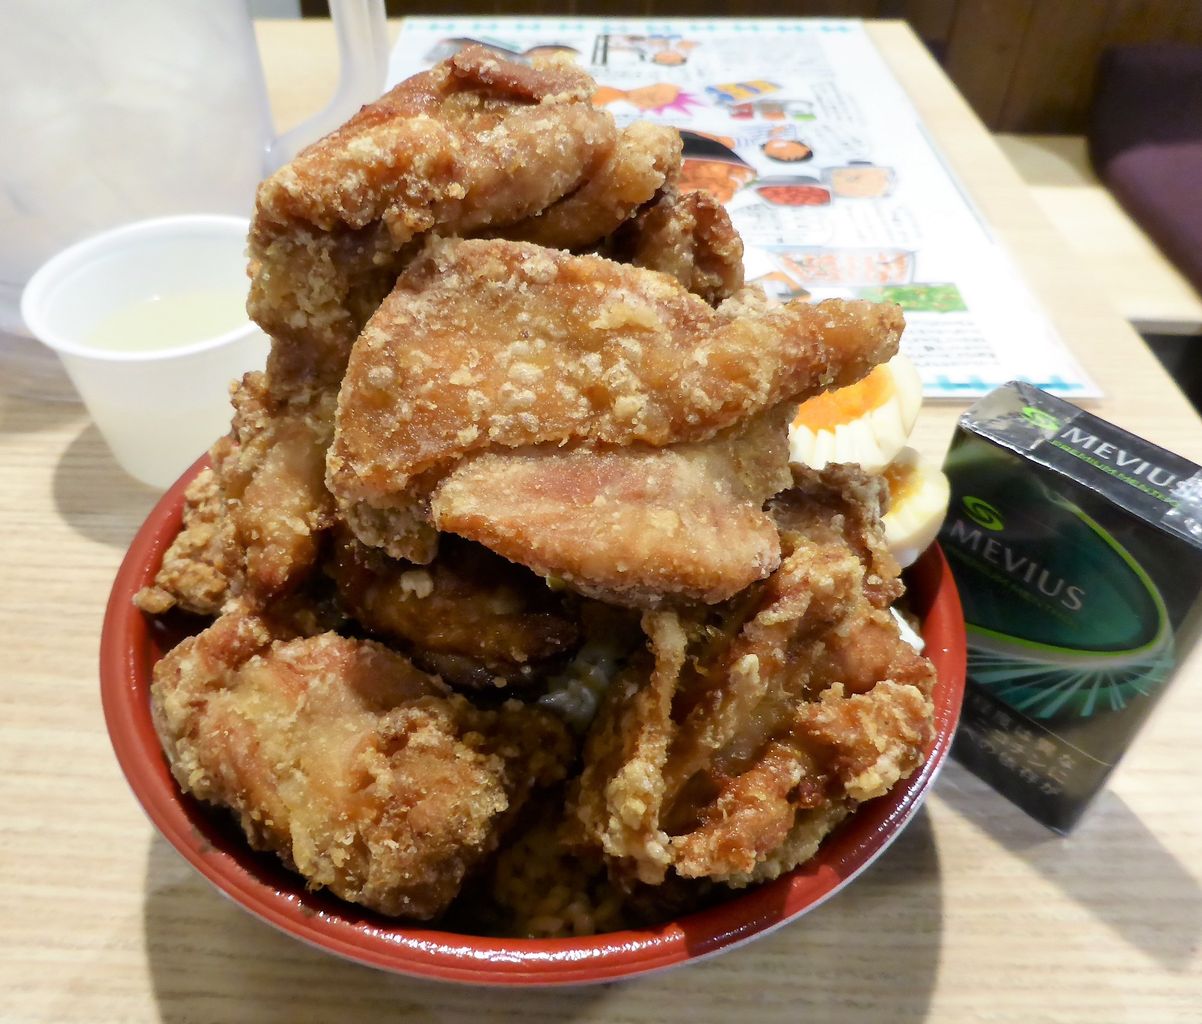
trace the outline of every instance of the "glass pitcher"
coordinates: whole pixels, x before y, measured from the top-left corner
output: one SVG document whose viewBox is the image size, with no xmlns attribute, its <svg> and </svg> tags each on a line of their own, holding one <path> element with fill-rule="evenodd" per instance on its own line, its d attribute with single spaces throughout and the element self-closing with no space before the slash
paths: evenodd
<svg viewBox="0 0 1202 1024">
<path fill-rule="evenodd" d="M 384 82 L 388 52 L 383 0 L 330 0 L 341 60 L 341 80 L 329 107 L 283 136 L 275 134 L 247 0 L 6 0 L 0 11 L 0 277 L 0 388 L 45 397 L 73 397 L 52 355 L 31 339 L 19 315 L 20 292 L 33 271 L 52 254 L 84 237 L 123 222 L 181 212 L 249 214 L 258 180 L 378 95 Z"/>
</svg>

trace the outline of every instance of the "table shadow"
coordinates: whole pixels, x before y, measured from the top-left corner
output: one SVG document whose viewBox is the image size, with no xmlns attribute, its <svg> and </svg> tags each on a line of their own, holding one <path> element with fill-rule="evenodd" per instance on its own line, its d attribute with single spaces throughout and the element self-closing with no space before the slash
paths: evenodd
<svg viewBox="0 0 1202 1024">
<path fill-rule="evenodd" d="M 379 1024 L 395 1021 L 507 1021 L 522 1022 L 569 1020 L 605 997 L 613 985 L 513 993 L 410 979 L 346 961 L 308 946 L 260 921 L 223 897 L 156 834 L 148 847 L 143 915 L 146 952 L 160 1020 L 167 1024 L 206 1021 L 300 1024 L 331 1021 L 368 1021 Z"/>
<path fill-rule="evenodd" d="M 753 1019 L 759 1024 L 880 1024 L 915 1024 L 927 1020 L 941 956 L 943 935 L 942 881 L 933 827 L 927 811 L 921 808 L 889 849 L 857 879 L 809 914 L 748 946 L 676 972 L 632 983 L 643 991 L 642 1004 L 653 1019 L 655 1006 L 692 1003 L 700 1021 Z M 904 934 L 898 933 L 898 922 L 904 922 Z"/>
<path fill-rule="evenodd" d="M 1057 836 L 1027 816 L 958 763 L 948 761 L 937 786 L 938 796 L 959 814 L 1029 864 L 1123 939 L 1171 971 L 1189 970 L 1202 930 L 1202 887 L 1119 796 L 1108 789 L 1101 794 L 1071 836 Z M 1112 897 L 1120 885 L 1125 895 L 1120 905 Z M 1116 860 L 1128 867 L 1116 876 Z"/>
<path fill-rule="evenodd" d="M 34 398 L 17 394 L 6 394 L 0 380 L 0 433 L 23 434 L 35 434 L 64 427 L 87 416 L 81 402 L 61 401 Z M 0 365 L 0 375 L 4 371 Z"/>
<path fill-rule="evenodd" d="M 160 496 L 159 492 L 130 477 L 117 465 L 96 427 L 90 423 L 84 427 L 63 452 L 54 470 L 53 489 L 57 511 L 66 523 L 88 539 L 122 549 L 127 547 L 141 524 Z"/>
<path fill-rule="evenodd" d="M 921 811 L 883 859 L 841 894 L 806 917 L 742 949 L 697 964 L 629 982 L 548 990 L 482 989 L 408 979 L 343 961 L 274 930 L 223 898 L 156 834 L 148 847 L 143 915 L 146 953 L 160 1018 L 167 1023 L 203 1020 L 285 1022 L 346 1020 L 459 1022 L 475 1020 L 519 1024 L 566 1021 L 586 1015 L 595 1019 L 656 1020 L 671 1006 L 671 1020 L 681 1019 L 682 1008 L 695 1009 L 698 1020 L 739 1019 L 753 1002 L 757 1022 L 837 1022 L 851 1024 L 887 1019 L 896 1024 L 914 1024 L 926 1018 L 940 953 L 943 920 L 937 854 L 929 818 Z M 905 956 L 897 956 L 896 937 L 882 933 L 878 922 L 903 915 L 908 923 Z M 751 991 L 742 976 L 753 957 L 758 988 Z"/>
</svg>

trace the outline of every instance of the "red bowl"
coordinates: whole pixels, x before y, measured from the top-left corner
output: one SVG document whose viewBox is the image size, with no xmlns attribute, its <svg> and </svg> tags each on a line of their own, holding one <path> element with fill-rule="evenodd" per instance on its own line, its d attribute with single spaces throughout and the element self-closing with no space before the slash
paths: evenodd
<svg viewBox="0 0 1202 1024">
<path fill-rule="evenodd" d="M 104 621 L 100 654 L 101 693 L 107 726 L 121 769 L 155 827 L 202 875 L 244 908 L 283 931 L 313 945 L 361 963 L 409 975 L 466 983 L 505 985 L 581 984 L 630 977 L 713 955 L 775 929 L 825 901 L 864 870 L 889 845 L 916 810 L 946 756 L 958 718 L 965 682 L 965 631 L 958 595 L 943 553 L 934 545 L 906 574 L 912 609 L 920 616 L 927 654 L 936 665 L 935 736 L 924 767 L 884 796 L 866 803 L 829 836 L 811 862 L 774 881 L 736 894 L 724 903 L 653 928 L 609 933 L 586 938 L 529 940 L 478 937 L 396 922 L 320 892 L 308 892 L 301 878 L 284 869 L 274 856 L 253 852 L 230 817 L 181 793 L 170 774 L 152 724 L 149 699 L 152 668 L 171 643 L 131 602 L 135 593 L 155 576 L 166 548 L 180 529 L 185 486 L 205 463 L 202 458 L 162 497 L 135 537 L 114 582 Z"/>
</svg>

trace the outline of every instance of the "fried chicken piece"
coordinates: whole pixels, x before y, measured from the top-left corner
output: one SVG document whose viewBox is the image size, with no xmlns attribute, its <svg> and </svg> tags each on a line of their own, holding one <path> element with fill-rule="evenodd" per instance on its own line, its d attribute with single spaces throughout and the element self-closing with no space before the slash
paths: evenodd
<svg viewBox="0 0 1202 1024">
<path fill-rule="evenodd" d="M 533 574 L 481 547 L 452 537 L 445 538 L 436 560 L 424 567 L 391 559 L 376 549 L 367 548 L 344 529 L 337 531 L 336 552 L 325 568 L 336 582 L 343 607 L 370 632 L 389 640 L 400 640 L 417 663 L 459 687 L 476 688 L 529 684 L 560 663 L 580 642 L 580 627 L 561 594 L 554 593 Z"/>
<path fill-rule="evenodd" d="M 575 843 L 604 850 L 616 875 L 656 885 L 670 868 L 680 877 L 704 877 L 736 886 L 775 877 L 812 855 L 822 837 L 857 803 L 881 795 L 921 764 L 932 735 L 933 666 L 904 643 L 887 608 L 900 591 L 896 563 L 888 556 L 879 519 L 884 486 L 849 466 L 799 474 L 797 485 L 770 503 L 780 528 L 784 559 L 775 574 L 721 606 L 645 616 L 650 658 L 612 689 L 587 740 L 581 786 L 574 790 Z"/>
<path fill-rule="evenodd" d="M 745 284 L 716 306 L 716 311 L 720 317 L 731 319 L 748 316 L 761 316 L 780 306 L 779 300 L 769 296 L 759 284 Z"/>
<path fill-rule="evenodd" d="M 678 803 L 672 810 L 683 820 L 695 817 L 699 827 L 673 838 L 677 873 L 721 878 L 731 885 L 766 879 L 797 864 L 773 851 L 795 833 L 797 812 L 859 802 L 882 795 L 921 764 L 932 734 L 933 667 L 903 641 L 887 607 L 901 592 L 897 566 L 885 546 L 878 516 L 886 493 L 881 482 L 850 467 L 836 467 L 821 474 L 799 473 L 797 486 L 772 502 L 788 557 L 764 589 L 759 608 L 722 658 L 730 667 L 755 665 L 755 672 L 731 673 L 729 690 L 704 685 L 696 702 L 677 705 L 683 715 L 665 771 L 667 791 L 679 798 L 717 786 L 720 794 L 709 807 Z"/>
<path fill-rule="evenodd" d="M 467 874 L 497 847 L 499 838 L 533 791 L 563 779 L 572 748 L 564 728 L 549 715 L 511 701 L 495 711 L 478 710 L 398 654 L 378 644 L 328 635 L 286 640 L 265 619 L 234 611 L 173 650 L 155 668 L 152 696 L 153 720 L 180 788 L 205 801 L 231 809 L 254 848 L 274 851 L 313 888 L 327 887 L 339 897 L 390 915 L 426 920 L 438 916 L 454 898 Z"/>
<path fill-rule="evenodd" d="M 662 272 L 674 277 L 688 290 L 716 307 L 743 287 L 743 243 L 723 205 L 708 192 L 696 191 L 683 194 L 668 189 L 659 199 L 621 227 L 604 248 L 604 253 L 615 260 Z"/>
<path fill-rule="evenodd" d="M 334 501 L 324 485 L 325 453 L 332 435 L 335 397 L 331 392 L 318 393 L 307 403 L 288 403 L 273 396 L 263 373 L 253 372 L 231 389 L 235 411 L 230 434 L 211 448 L 212 469 L 203 469 L 186 491 L 183 529 L 166 553 L 154 585 L 139 592 L 134 601 L 145 611 L 159 615 L 176 605 L 197 614 L 216 615 L 235 596 L 259 607 L 293 591 L 308 578 L 316 561 L 320 534 L 333 523 Z"/>
<path fill-rule="evenodd" d="M 621 131 L 610 154 L 579 188 L 532 218 L 492 233 L 504 238 L 530 242 L 552 248 L 576 250 L 596 245 L 619 228 L 641 207 L 674 181 L 679 172 L 682 146 L 680 135 L 676 129 L 644 122 L 636 122 Z"/>
<path fill-rule="evenodd" d="M 213 469 L 206 467 L 192 480 L 185 492 L 182 528 L 166 551 L 160 568 L 152 585 L 139 590 L 134 599 L 136 605 L 147 614 L 162 614 L 175 607 L 200 615 L 217 615 L 230 597 L 239 590 L 243 561 L 235 540 L 233 523 Z"/>
<path fill-rule="evenodd" d="M 252 221 L 249 313 L 272 337 L 266 366 L 272 392 L 278 399 L 304 401 L 327 390 L 336 389 L 345 369 L 348 353 L 358 333 L 394 285 L 397 274 L 420 243 L 396 250 L 380 223 L 357 231 L 322 232 L 308 227 L 274 228 L 275 236 L 257 243 Z"/>
<path fill-rule="evenodd" d="M 360 540 L 418 562 L 433 556 L 427 501 L 438 480 L 469 454 L 547 443 L 644 444 L 655 446 L 704 440 L 760 411 L 856 380 L 895 351 L 903 323 L 897 307 L 861 302 L 792 303 L 754 316 L 727 318 L 662 273 L 501 240 L 436 240 L 405 272 L 355 344 L 340 395 L 335 438 L 327 462 L 327 482 Z"/>
<path fill-rule="evenodd" d="M 648 638 L 648 652 L 632 661 L 610 686 L 585 741 L 583 773 L 572 783 L 569 807 L 572 818 L 567 829 L 568 840 L 586 848 L 595 845 L 642 880 L 654 884 L 662 882 L 672 858 L 669 837 L 660 827 L 664 794 L 663 770 L 673 733 L 671 710 L 676 686 L 687 656 L 688 638 L 676 612 L 647 612 L 643 618 L 643 628 Z"/>
<path fill-rule="evenodd" d="M 809 861 L 818 851 L 823 841 L 855 808 L 855 802 L 845 799 L 833 799 L 815 808 L 796 810 L 791 827 L 781 842 L 766 852 L 750 872 L 731 872 L 721 880 L 731 888 L 741 888 L 764 881 L 769 881 Z"/>
<path fill-rule="evenodd" d="M 262 372 L 248 373 L 232 392 L 235 409 L 231 432 L 233 442 L 215 465 L 229 511 L 235 544 L 243 554 L 245 565 L 245 597 L 259 606 L 294 589 L 311 574 L 317 560 L 320 534 L 334 523 L 334 502 L 324 483 L 325 454 L 332 436 L 335 399 L 333 392 L 317 392 L 306 402 L 284 402 L 273 395 Z"/>
<path fill-rule="evenodd" d="M 481 455 L 461 461 L 433 495 L 430 507 L 437 529 L 471 538 L 543 576 L 555 577 L 588 596 L 625 605 L 655 607 L 667 597 L 716 602 L 728 598 L 775 569 L 781 556 L 776 525 L 763 510 L 764 501 L 790 484 L 786 430 L 795 406 L 788 403 L 729 428 L 710 440 L 656 448 L 640 444 L 622 447 L 577 445 L 563 450 L 551 445 Z"/>
<path fill-rule="evenodd" d="M 577 937 L 635 927 L 655 927 L 703 908 L 715 888 L 705 880 L 668 879 L 664 885 L 625 887 L 616 884 L 608 875 L 604 859 L 597 852 L 574 849 L 563 838 L 565 806 L 562 793 L 554 789 L 523 813 L 524 822 L 515 828 L 496 857 L 489 874 L 458 903 L 466 911 L 465 930 L 479 933 L 481 917 L 488 923 L 486 934 L 504 934 L 528 938 Z M 451 919 L 445 925 L 457 931 L 459 922 Z"/>
<path fill-rule="evenodd" d="M 587 74 L 564 62 L 529 67 L 504 61 L 483 47 L 472 45 L 432 69 L 409 78 L 304 151 L 260 185 L 249 240 L 252 282 L 248 310 L 274 341 L 268 366 L 273 389 L 288 398 L 338 384 L 353 340 L 412 252 L 411 241 L 426 231 L 461 234 L 525 221 L 582 187 L 611 156 L 617 133 L 611 116 L 588 102 L 595 86 Z M 594 197 L 594 206 L 609 193 Z"/>
<path fill-rule="evenodd" d="M 797 689 L 774 691 L 774 684 L 784 684 L 793 668 L 812 658 L 814 635 L 828 623 L 838 621 L 848 631 L 853 625 L 856 646 L 868 640 L 865 606 L 885 610 L 902 592 L 898 566 L 885 544 L 879 521 L 888 492 L 879 477 L 868 477 L 851 468 L 835 467 L 821 475 L 798 469 L 795 486 L 771 503 L 787 558 L 755 597 L 756 609 L 735 633 L 732 621 L 723 622 L 720 634 L 726 649 L 711 641 L 707 659 L 719 668 L 677 704 L 677 714 L 683 714 L 674 744 L 673 762 L 666 770 L 669 788 L 674 794 L 721 749 L 731 744 L 746 721 L 754 716 L 764 726 L 770 701 L 775 719 L 791 716 Z M 834 635 L 823 642 L 836 645 L 821 656 L 833 679 L 855 679 L 850 673 L 838 673 L 833 651 L 843 650 L 852 642 Z M 891 651 L 900 636 L 891 618 L 885 613 L 886 626 L 870 629 Z M 865 659 L 867 686 L 887 676 L 888 665 Z M 904 644 L 896 650 L 910 652 Z M 848 656 L 843 667 L 851 667 Z"/>
<path fill-rule="evenodd" d="M 525 820 L 505 841 L 477 894 L 473 891 L 471 911 L 474 917 L 482 907 L 500 934 L 532 938 L 591 935 L 598 932 L 615 931 L 628 925 L 623 916 L 623 894 L 610 883 L 601 857 L 580 857 L 561 842 L 559 833 L 564 811 L 563 793 L 553 790 L 526 811 Z"/>
</svg>

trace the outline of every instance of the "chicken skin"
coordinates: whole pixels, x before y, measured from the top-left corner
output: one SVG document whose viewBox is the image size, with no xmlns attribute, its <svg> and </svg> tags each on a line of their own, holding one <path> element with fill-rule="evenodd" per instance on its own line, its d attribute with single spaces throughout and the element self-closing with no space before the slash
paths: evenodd
<svg viewBox="0 0 1202 1024">
<path fill-rule="evenodd" d="M 641 444 L 622 446 L 540 446 L 470 457 L 457 466 L 431 496 L 432 520 L 439 530 L 471 538 L 544 576 L 559 579 L 592 598 L 634 607 L 655 607 L 667 599 L 722 601 L 775 569 L 781 556 L 777 527 L 762 508 L 767 499 L 789 485 L 787 426 L 794 407 L 785 404 L 725 430 L 712 439 L 657 448 Z"/>
<path fill-rule="evenodd" d="M 274 341 L 267 369 L 274 391 L 291 399 L 313 388 L 336 387 L 355 337 L 413 253 L 412 241 L 428 231 L 459 235 L 514 224 L 533 217 L 585 185 L 612 155 L 618 135 L 611 116 L 588 102 L 595 85 L 586 74 L 562 62 L 533 68 L 501 60 L 482 47 L 468 47 L 436 67 L 406 80 L 306 150 L 260 185 L 250 234 L 251 284 L 248 311 Z"/>
<path fill-rule="evenodd" d="M 903 322 L 896 307 L 859 302 L 796 303 L 742 316 L 721 315 L 665 274 L 509 241 L 435 241 L 406 271 L 356 343 L 339 396 L 335 436 L 327 461 L 327 483 L 360 540 L 417 563 L 432 559 L 437 537 L 429 513 L 430 497 L 444 477 L 466 456 L 541 444 L 664 445 L 705 440 L 764 410 L 855 381 L 895 351 Z"/>
<path fill-rule="evenodd" d="M 616 231 L 603 248 L 603 254 L 617 261 L 659 271 L 673 276 L 688 290 L 715 306 L 737 293 L 744 285 L 743 243 L 722 204 L 708 192 L 689 192 L 682 195 L 670 189 Z"/>
<path fill-rule="evenodd" d="M 269 620 L 234 610 L 176 648 L 156 665 L 152 690 L 153 719 L 180 788 L 203 800 L 232 810 L 254 848 L 274 851 L 314 888 L 326 887 L 339 897 L 387 914 L 427 920 L 440 914 L 454 898 L 468 873 L 490 854 L 531 792 L 563 779 L 572 750 L 565 728 L 549 714 L 512 702 L 496 710 L 479 710 L 396 652 L 372 642 L 347 639 L 331 633 L 285 640 Z"/>
<path fill-rule="evenodd" d="M 161 614 L 175 607 L 195 614 L 213 616 L 219 614 L 226 602 L 241 589 L 244 561 L 235 536 L 234 525 L 218 481 L 212 469 L 207 466 L 195 477 L 186 490 L 181 529 L 165 553 L 152 585 L 140 589 L 134 600 L 140 609 L 150 614 Z"/>
<path fill-rule="evenodd" d="M 537 681 L 577 647 L 581 631 L 566 594 L 553 592 L 531 572 L 481 547 L 452 537 L 444 538 L 437 558 L 426 567 L 393 560 L 379 550 L 365 547 L 344 528 L 337 530 L 335 550 L 325 569 L 336 582 L 341 604 L 354 619 L 379 638 L 402 645 L 419 664 L 458 688 L 473 689 L 525 686 Z"/>
<path fill-rule="evenodd" d="M 904 642 L 887 607 L 900 591 L 897 569 L 882 541 L 879 480 L 841 467 L 806 475 L 771 503 L 781 531 L 783 561 L 772 577 L 711 610 L 647 612 L 642 620 L 649 647 L 612 686 L 586 741 L 584 769 L 572 793 L 574 840 L 583 847 L 602 850 L 617 876 L 657 885 L 671 870 L 685 878 L 704 877 L 736 886 L 775 877 L 813 855 L 822 837 L 858 803 L 881 795 L 922 764 L 932 733 L 933 666 Z"/>
</svg>

